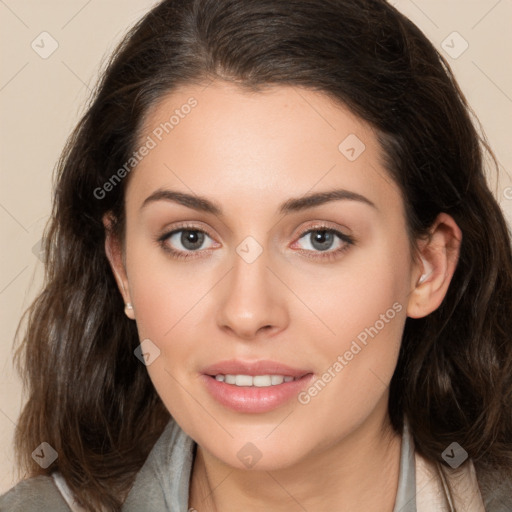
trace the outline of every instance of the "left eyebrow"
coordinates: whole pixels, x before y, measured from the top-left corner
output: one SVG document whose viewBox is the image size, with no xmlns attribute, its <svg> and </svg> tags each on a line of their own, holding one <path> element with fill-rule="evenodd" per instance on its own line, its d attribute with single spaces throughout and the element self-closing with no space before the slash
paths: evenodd
<svg viewBox="0 0 512 512">
<path fill-rule="evenodd" d="M 279 210 L 280 214 L 286 214 L 312 208 L 332 201 L 343 200 L 355 201 L 363 203 L 377 209 L 376 205 L 371 200 L 360 194 L 344 189 L 338 189 L 329 191 L 316 193 L 307 195 L 300 198 L 294 198 L 289 200 L 282 204 Z"/>
<path fill-rule="evenodd" d="M 284 202 L 280 207 L 278 211 L 282 214 L 286 214 L 301 211 L 334 201 L 342 200 L 357 201 L 377 209 L 376 205 L 372 201 L 358 193 L 343 189 L 336 189 L 330 191 L 320 192 L 311 194 L 298 198 L 292 198 Z M 208 213 L 221 217 L 223 216 L 223 211 L 219 204 L 212 201 L 204 197 L 166 189 L 158 189 L 145 199 L 141 207 L 141 210 L 153 202 L 163 200 L 175 202 L 189 208 Z"/>
</svg>

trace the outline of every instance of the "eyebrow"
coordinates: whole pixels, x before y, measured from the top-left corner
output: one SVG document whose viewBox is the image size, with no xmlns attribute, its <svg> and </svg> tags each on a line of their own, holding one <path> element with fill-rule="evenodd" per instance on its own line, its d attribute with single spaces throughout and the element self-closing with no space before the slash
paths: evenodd
<svg viewBox="0 0 512 512">
<path fill-rule="evenodd" d="M 343 200 L 356 201 L 370 206 L 377 209 L 376 205 L 372 201 L 360 194 L 344 189 L 337 189 L 329 191 L 321 192 L 306 195 L 299 198 L 292 198 L 282 203 L 279 209 L 279 214 L 287 214 L 301 211 L 328 203 L 334 201 Z M 195 210 L 200 211 L 222 217 L 223 213 L 222 209 L 219 204 L 204 197 L 199 196 L 167 189 L 158 189 L 145 199 L 141 207 L 141 210 L 154 202 L 163 200 L 177 203 Z"/>
</svg>

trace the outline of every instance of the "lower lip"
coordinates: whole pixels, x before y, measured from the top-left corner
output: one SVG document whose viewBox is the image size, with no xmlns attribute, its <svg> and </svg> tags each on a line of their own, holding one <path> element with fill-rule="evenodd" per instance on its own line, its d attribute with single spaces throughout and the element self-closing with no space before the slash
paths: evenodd
<svg viewBox="0 0 512 512">
<path fill-rule="evenodd" d="M 239 412 L 250 413 L 258 413 L 270 411 L 282 405 L 298 395 L 300 391 L 306 387 L 313 378 L 313 374 L 307 374 L 299 379 L 289 382 L 283 382 L 282 384 L 265 387 L 245 386 L 237 386 L 218 381 L 214 377 L 207 375 L 202 375 L 202 379 L 209 393 L 221 404 L 229 408 Z"/>
</svg>

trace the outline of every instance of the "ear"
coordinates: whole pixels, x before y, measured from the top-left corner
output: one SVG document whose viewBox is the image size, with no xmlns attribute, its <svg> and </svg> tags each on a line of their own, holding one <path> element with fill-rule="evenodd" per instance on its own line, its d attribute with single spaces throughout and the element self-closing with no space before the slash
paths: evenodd
<svg viewBox="0 0 512 512">
<path fill-rule="evenodd" d="M 452 217 L 443 212 L 438 215 L 430 231 L 430 235 L 427 241 L 420 244 L 419 253 L 420 262 L 415 264 L 411 277 L 411 291 L 407 307 L 407 316 L 414 318 L 420 318 L 426 316 L 437 309 L 443 301 L 456 268 L 459 257 L 462 238 L 462 232 Z"/>
<path fill-rule="evenodd" d="M 125 303 L 125 313 L 129 318 L 134 320 L 135 316 L 129 291 L 128 280 L 123 255 L 123 250 L 121 242 L 112 229 L 113 223 L 112 213 L 108 212 L 103 217 L 103 223 L 105 227 L 105 251 L 116 280 L 119 289 Z"/>
</svg>

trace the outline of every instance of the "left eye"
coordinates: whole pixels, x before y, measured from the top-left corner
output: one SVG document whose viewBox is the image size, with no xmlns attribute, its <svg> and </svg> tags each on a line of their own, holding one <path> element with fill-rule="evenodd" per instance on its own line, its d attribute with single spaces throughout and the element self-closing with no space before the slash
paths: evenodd
<svg viewBox="0 0 512 512">
<path fill-rule="evenodd" d="M 318 229 L 309 230 L 302 234 L 299 240 L 304 239 L 308 241 L 308 243 L 304 250 L 308 250 L 325 252 L 331 249 L 334 251 L 343 247 L 347 243 L 351 241 L 349 237 L 335 230 L 329 229 Z M 332 247 L 336 239 L 338 237 L 338 247 Z"/>
</svg>

